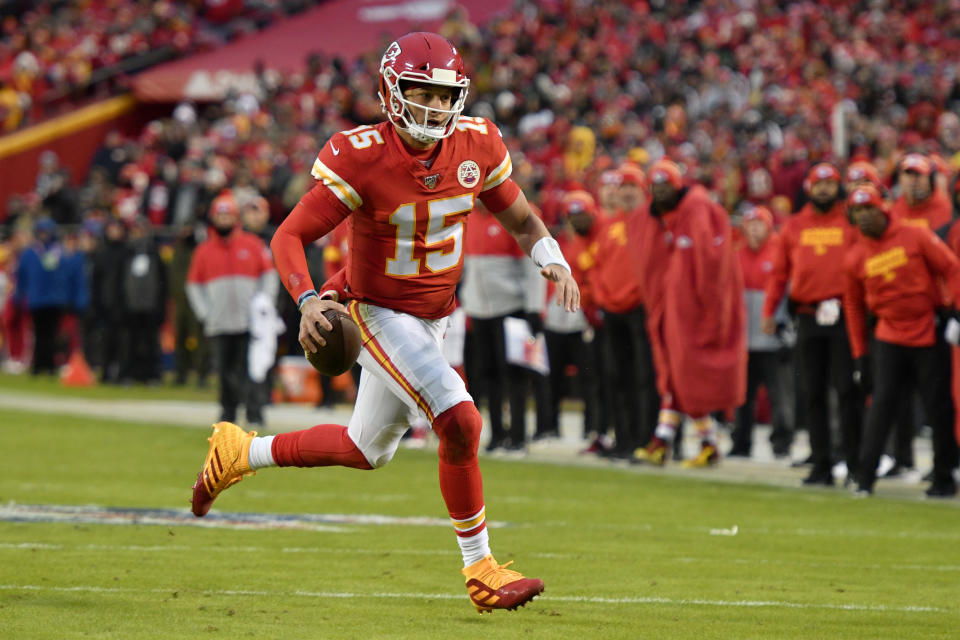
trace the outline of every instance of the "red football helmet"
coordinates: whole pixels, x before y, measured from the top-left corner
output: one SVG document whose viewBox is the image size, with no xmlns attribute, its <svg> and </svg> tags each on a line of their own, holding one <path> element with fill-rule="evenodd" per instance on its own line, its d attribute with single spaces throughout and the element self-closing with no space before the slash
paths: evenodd
<svg viewBox="0 0 960 640">
<path fill-rule="evenodd" d="M 455 48 L 444 37 L 428 32 L 415 32 L 400 37 L 388 47 L 381 60 L 379 75 L 379 95 L 383 109 L 395 126 L 422 142 L 434 142 L 452 134 L 463 109 L 468 90 L 469 80 L 465 74 L 463 60 Z M 408 82 L 453 87 L 455 91 L 451 110 L 445 110 L 422 107 L 404 98 L 401 84 Z M 423 124 L 418 123 L 408 108 L 412 105 L 426 110 Z M 443 126 L 428 126 L 428 121 L 434 113 L 446 118 Z"/>
</svg>

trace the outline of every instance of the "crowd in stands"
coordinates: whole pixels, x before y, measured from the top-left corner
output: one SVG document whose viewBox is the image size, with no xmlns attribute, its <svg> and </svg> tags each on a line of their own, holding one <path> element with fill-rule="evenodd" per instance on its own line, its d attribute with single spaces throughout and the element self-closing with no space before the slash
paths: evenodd
<svg viewBox="0 0 960 640">
<path fill-rule="evenodd" d="M 843 171 L 854 161 L 867 161 L 887 188 L 904 153 L 920 152 L 933 162 L 938 190 L 951 194 L 960 164 L 960 83 L 955 62 L 960 54 L 960 7 L 955 0 L 860 2 L 813 1 L 794 2 L 715 0 L 695 3 L 598 1 L 585 12 L 578 1 L 520 2 L 485 26 L 473 26 L 464 10 L 453 10 L 439 31 L 461 49 L 472 81 L 466 113 L 496 121 L 513 156 L 514 178 L 531 196 L 557 235 L 567 229 L 570 192 L 586 191 L 605 208 L 604 183 L 627 161 L 642 169 L 663 156 L 677 161 L 687 182 L 704 185 L 736 222 L 759 204 L 769 209 L 772 228 L 777 228 L 807 200 L 802 184 L 812 164 L 831 161 Z M 130 235 L 147 238 L 169 269 L 163 276 L 169 303 L 155 310 L 157 320 L 177 324 L 177 379 L 185 380 L 190 359 L 202 352 L 203 338 L 184 303 L 183 286 L 191 249 L 205 236 L 211 202 L 228 188 L 241 209 L 259 212 L 249 229 L 266 238 L 314 182 L 309 170 L 320 145 L 335 132 L 383 119 L 376 87 L 380 50 L 352 61 L 321 53 L 311 56 L 304 74 L 261 74 L 259 94 L 233 95 L 221 104 L 177 104 L 170 117 L 150 122 L 136 138 L 108 135 L 79 187 L 75 187 L 52 153 L 44 154 L 35 190 L 12 198 L 3 226 L 6 243 L 0 253 L 0 302 L 6 302 L 2 349 L 8 364 L 28 362 L 29 328 L 13 276 L 18 258 L 39 240 L 33 234 L 54 220 L 64 256 L 74 247 L 88 255 L 87 271 L 131 259 L 130 247 L 109 256 L 110 246 Z M 58 82 L 76 82 L 76 71 L 112 64 L 143 46 L 172 45 L 181 52 L 201 49 L 215 38 L 202 20 L 203 3 L 103 2 L 139 29 L 97 30 L 99 2 L 90 11 L 58 7 L 6 17 L 0 48 L 0 78 L 7 89 L 28 59 L 33 84 L 23 85 L 34 100 Z M 100 293 L 85 301 L 64 301 L 62 306 L 87 318 L 73 333 L 100 335 L 124 324 L 126 309 L 110 317 L 102 305 L 124 305 L 123 297 Z M 290 328 L 280 351 L 296 352 L 296 310 L 283 294 L 277 301 Z M 336 260 L 339 242 L 325 238 L 308 257 L 323 282 L 323 255 Z M 110 357 L 91 353 L 91 363 L 106 372 Z M 148 381 L 160 376 L 158 366 L 134 377 Z M 246 2 L 245 17 L 257 7 L 292 4 Z M 99 339 L 92 337 L 80 342 L 89 350 Z M 193 369 L 209 372 L 199 357 Z"/>
<path fill-rule="evenodd" d="M 12 131 L 55 114 L 73 109 L 85 98 L 106 96 L 123 89 L 131 73 L 162 61 L 211 49 L 243 33 L 253 32 L 277 19 L 317 2 L 308 0 L 193 0 L 189 2 L 118 0 L 61 1 L 52 2 L 3 2 L 0 11 L 0 133 Z"/>
</svg>

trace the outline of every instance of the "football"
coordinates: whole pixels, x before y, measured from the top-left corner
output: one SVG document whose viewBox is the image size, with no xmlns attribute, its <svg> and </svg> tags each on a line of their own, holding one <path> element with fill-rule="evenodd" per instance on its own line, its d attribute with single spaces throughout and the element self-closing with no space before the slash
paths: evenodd
<svg viewBox="0 0 960 640">
<path fill-rule="evenodd" d="M 332 325 L 332 329 L 328 331 L 324 329 L 318 324 L 318 331 L 327 343 L 316 352 L 307 351 L 305 355 L 310 364 L 321 373 L 330 376 L 340 375 L 350 369 L 359 355 L 362 343 L 361 333 L 357 324 L 347 315 L 332 309 L 328 309 L 322 313 Z"/>
</svg>

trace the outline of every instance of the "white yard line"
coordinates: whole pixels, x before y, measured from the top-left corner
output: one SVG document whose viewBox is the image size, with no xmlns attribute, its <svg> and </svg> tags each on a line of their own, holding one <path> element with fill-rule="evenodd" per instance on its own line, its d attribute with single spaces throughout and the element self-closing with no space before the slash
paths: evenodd
<svg viewBox="0 0 960 640">
<path fill-rule="evenodd" d="M 661 597 L 616 597 L 544 595 L 538 600 L 547 603 L 560 602 L 609 605 L 636 605 L 657 604 L 730 608 L 773 608 L 825 610 L 862 611 L 886 613 L 951 613 L 955 610 L 938 607 L 906 605 L 902 606 L 868 605 L 858 604 L 812 603 L 766 600 L 739 600 L 681 599 Z M 35 585 L 0 584 L 0 590 L 32 592 L 117 593 L 195 594 L 199 596 L 244 596 L 288 598 L 292 596 L 321 599 L 395 599 L 418 600 L 467 600 L 467 594 L 400 592 L 358 593 L 350 592 L 298 591 L 289 592 L 262 590 L 208 590 L 194 591 L 175 588 L 132 589 L 127 588 L 88 586 L 83 585 L 66 587 Z"/>
<path fill-rule="evenodd" d="M 319 546 L 315 547 L 215 546 L 167 545 L 115 545 L 87 544 L 71 545 L 23 541 L 19 542 L 0 542 L 0 550 L 28 550 L 74 552 L 101 551 L 109 553 L 127 552 L 136 553 L 179 553 L 201 551 L 205 553 L 255 553 L 361 555 L 459 556 L 461 552 L 454 550 L 426 549 L 348 548 Z M 840 567 L 861 570 L 938 572 L 945 573 L 960 572 L 960 565 L 927 564 L 832 562 L 802 562 L 771 560 L 752 558 L 729 558 L 719 559 L 710 555 L 701 557 L 677 557 L 669 560 L 679 564 L 700 565 L 706 563 L 760 566 L 830 568 Z M 574 554 L 539 552 L 524 553 L 524 557 L 552 559 L 569 559 L 590 557 L 581 553 Z"/>
</svg>

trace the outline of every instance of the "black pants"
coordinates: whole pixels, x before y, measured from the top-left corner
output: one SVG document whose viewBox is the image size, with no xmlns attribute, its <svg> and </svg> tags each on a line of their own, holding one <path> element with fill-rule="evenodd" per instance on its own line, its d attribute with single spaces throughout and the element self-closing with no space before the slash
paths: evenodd
<svg viewBox="0 0 960 640">
<path fill-rule="evenodd" d="M 209 373 L 210 363 L 208 338 L 204 336 L 202 326 L 198 321 L 184 298 L 181 304 L 176 304 L 173 319 L 175 338 L 174 350 L 175 368 L 175 380 L 179 385 L 186 381 L 189 371 L 196 371 L 198 383 L 202 383 Z"/>
<path fill-rule="evenodd" d="M 578 397 L 582 400 L 584 408 L 584 438 L 589 433 L 599 433 L 599 379 L 593 344 L 585 341 L 583 332 L 562 333 L 545 331 L 550 368 L 547 418 L 544 423 L 548 432 L 559 433 L 560 400 L 566 396 Z M 571 379 L 566 374 L 571 364 L 576 370 L 576 375 Z"/>
<path fill-rule="evenodd" d="M 746 403 L 737 409 L 735 416 L 735 424 L 731 437 L 733 442 L 732 451 L 749 455 L 752 447 L 752 437 L 755 420 L 755 402 L 758 389 L 762 384 L 767 390 L 770 403 L 772 432 L 770 438 L 774 454 L 787 454 L 792 440 L 792 430 L 789 425 L 788 410 L 779 353 L 775 351 L 750 351 L 748 357 Z"/>
<path fill-rule="evenodd" d="M 817 325 L 812 314 L 799 314 L 798 319 L 796 354 L 803 399 L 806 405 L 803 414 L 808 427 L 814 472 L 826 472 L 832 467 L 830 421 L 828 410 L 828 387 L 833 387 L 837 395 L 842 452 L 850 472 L 855 473 L 859 459 L 859 451 L 863 417 L 863 396 L 853 379 L 854 365 L 842 315 L 835 325 L 827 326 Z"/>
<path fill-rule="evenodd" d="M 606 312 L 604 316 L 604 356 L 606 367 L 605 376 L 612 395 L 613 419 L 617 452 L 631 455 L 635 448 L 646 444 L 653 434 L 659 411 L 660 400 L 657 392 L 651 345 L 647 332 L 645 310 L 642 306 L 623 314 Z"/>
<path fill-rule="evenodd" d="M 880 341 L 874 341 L 873 362 L 874 389 L 872 396 L 873 400 L 868 413 L 861 452 L 859 481 L 862 488 L 871 488 L 876 478 L 876 469 L 890 429 L 896 416 L 896 409 L 904 394 L 902 389 L 916 386 L 932 430 L 934 482 L 952 483 L 952 469 L 957 465 L 958 457 L 957 443 L 953 432 L 954 412 L 950 389 L 951 366 L 949 349 L 941 340 L 931 347 L 907 347 Z"/>
<path fill-rule="evenodd" d="M 221 420 L 236 422 L 238 404 L 243 403 L 246 408 L 247 422 L 252 423 L 263 423 L 263 400 L 253 387 L 253 383 L 249 379 L 247 366 L 248 358 L 249 333 L 224 334 L 211 337 L 216 363 L 216 367 L 220 385 L 219 396 L 222 411 Z"/>
<path fill-rule="evenodd" d="M 161 376 L 161 351 L 159 331 L 163 319 L 161 315 L 150 313 L 127 313 L 121 330 L 120 373 L 121 379 L 142 382 L 159 381 Z"/>
<path fill-rule="evenodd" d="M 506 315 L 490 318 L 471 318 L 471 329 L 466 336 L 467 344 L 465 350 L 465 370 L 471 394 L 479 406 L 481 398 L 486 398 L 490 420 L 492 442 L 501 443 L 507 440 L 516 445 L 522 444 L 526 438 L 526 403 L 531 376 L 528 369 L 507 363 L 506 358 L 503 322 Z M 509 435 L 503 423 L 502 411 L 505 394 L 509 402 Z"/>
<path fill-rule="evenodd" d="M 897 465 L 908 469 L 914 467 L 913 441 L 919 426 L 924 423 L 925 416 L 921 417 L 917 412 L 917 403 L 919 399 L 913 387 L 899 389 L 901 395 L 895 413 L 895 419 L 884 450 L 886 454 L 894 458 Z"/>
<path fill-rule="evenodd" d="M 32 373 L 55 373 L 57 368 L 56 357 L 57 353 L 62 351 L 63 346 L 59 331 L 61 321 L 63 314 L 63 309 L 59 307 L 45 307 L 31 310 L 34 333 L 34 351 L 32 365 Z"/>
</svg>

